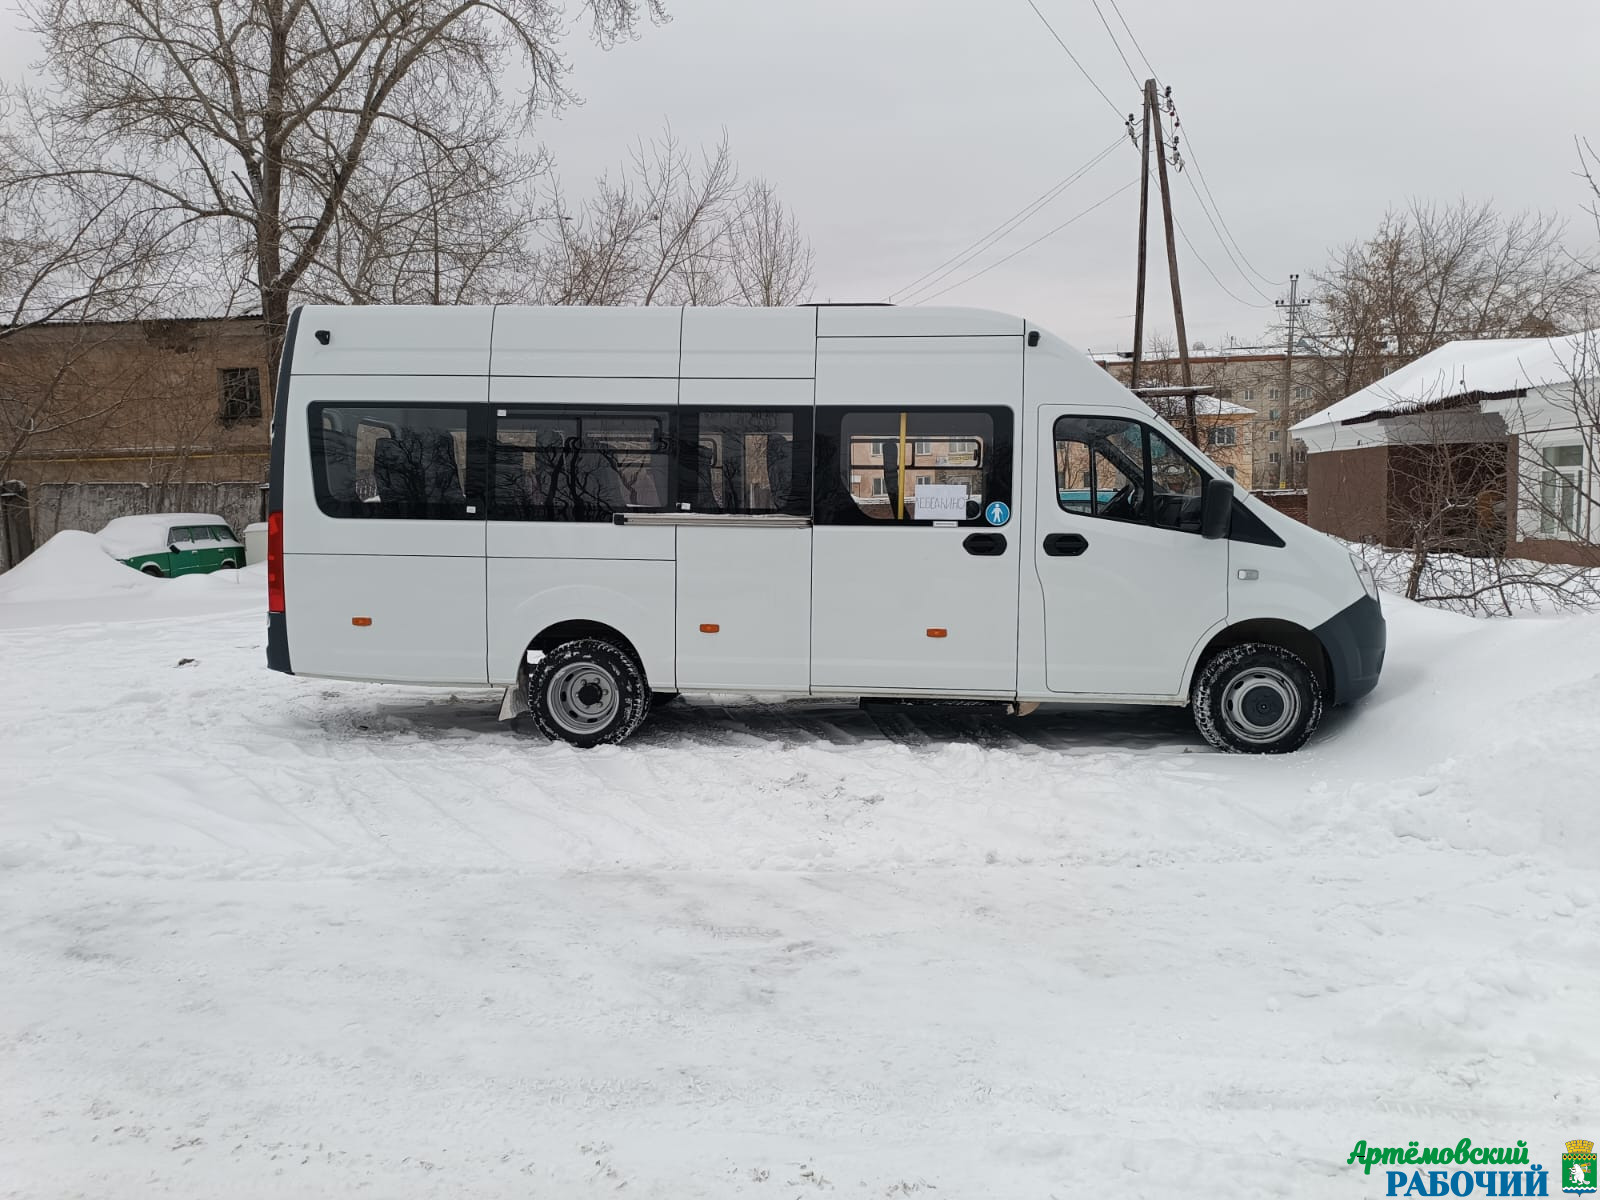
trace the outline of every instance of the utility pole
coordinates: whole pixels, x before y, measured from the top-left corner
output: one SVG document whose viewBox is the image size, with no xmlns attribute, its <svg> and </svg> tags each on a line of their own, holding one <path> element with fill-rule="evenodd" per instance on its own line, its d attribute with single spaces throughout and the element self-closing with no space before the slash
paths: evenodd
<svg viewBox="0 0 1600 1200">
<path fill-rule="evenodd" d="M 1281 490 L 1291 486 L 1294 477 L 1290 430 L 1294 422 L 1292 402 L 1293 389 L 1292 376 L 1292 365 L 1295 346 L 1295 327 L 1298 309 L 1309 306 L 1310 301 L 1302 302 L 1298 300 L 1298 274 L 1291 274 L 1289 300 L 1276 300 L 1276 306 L 1287 313 L 1287 331 L 1282 404 L 1280 411 L 1280 435 L 1281 443 L 1277 486 Z"/>
<path fill-rule="evenodd" d="M 1138 388 L 1143 345 L 1143 330 L 1146 284 L 1148 208 L 1150 169 L 1151 97 L 1154 80 L 1146 82 L 1141 147 L 1142 165 L 1138 236 L 1136 297 L 1133 354 L 1129 386 L 1131 391 Z"/>
<path fill-rule="evenodd" d="M 1138 241 L 1134 343 L 1129 388 L 1137 394 L 1184 396 L 1187 419 L 1187 435 L 1192 443 L 1199 444 L 1199 432 L 1194 395 L 1205 389 L 1196 387 L 1193 382 L 1175 246 L 1174 220 L 1167 168 L 1167 153 L 1156 81 L 1152 78 L 1145 81 L 1143 99 L 1142 165 Z M 1146 282 L 1148 212 L 1152 131 L 1154 140 L 1163 215 L 1169 275 L 1182 377 L 1182 387 L 1153 389 L 1140 387 L 1140 373 L 1143 357 L 1143 330 Z M 1131 133 L 1133 120 L 1130 114 L 1129 127 Z"/>
<path fill-rule="evenodd" d="M 1160 189 L 1161 193 L 1170 283 L 1181 368 L 1182 386 L 1187 389 L 1192 388 L 1193 382 L 1176 256 L 1173 213 L 1167 169 L 1167 159 L 1156 82 L 1153 78 L 1145 81 L 1146 113 L 1153 116 Z M 1189 440 L 1198 446 L 1199 437 L 1194 393 L 1190 390 L 1185 396 Z"/>
</svg>

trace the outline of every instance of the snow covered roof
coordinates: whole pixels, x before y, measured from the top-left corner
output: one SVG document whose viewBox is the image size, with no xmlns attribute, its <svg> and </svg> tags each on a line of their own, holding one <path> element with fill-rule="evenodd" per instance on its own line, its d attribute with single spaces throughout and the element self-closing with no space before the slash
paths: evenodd
<svg viewBox="0 0 1600 1200">
<path fill-rule="evenodd" d="M 1223 416 L 1254 416 L 1257 410 L 1211 395 L 1196 395 L 1195 400 L 1196 416 L 1216 417 Z M 1186 414 L 1187 410 L 1185 399 L 1182 395 L 1148 396 L 1144 401 L 1170 419 L 1173 413 Z"/>
<path fill-rule="evenodd" d="M 1211 395 L 1196 396 L 1196 411 L 1198 415 L 1212 416 L 1233 415 L 1254 415 L 1257 410 Z"/>
<path fill-rule="evenodd" d="M 174 525 L 189 525 L 226 526 L 228 521 L 214 514 L 188 513 L 158 513 L 133 515 L 115 518 L 104 527 L 98 535 L 101 545 L 116 558 L 124 558 L 139 554 L 164 552 L 167 545 L 167 532 Z"/>
<path fill-rule="evenodd" d="M 1600 330 L 1554 338 L 1464 340 L 1448 343 L 1293 426 L 1291 432 L 1358 421 L 1392 413 L 1413 412 L 1472 394 L 1503 395 L 1571 380 L 1575 374 L 1591 374 L 1593 367 L 1584 368 L 1584 359 Z"/>
</svg>

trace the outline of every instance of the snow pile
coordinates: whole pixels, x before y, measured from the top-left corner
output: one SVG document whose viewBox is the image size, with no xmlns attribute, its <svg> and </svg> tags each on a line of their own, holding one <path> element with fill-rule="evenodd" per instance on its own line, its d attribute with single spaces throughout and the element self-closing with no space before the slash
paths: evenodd
<svg viewBox="0 0 1600 1200">
<path fill-rule="evenodd" d="M 193 616 L 247 610 L 264 611 L 265 565 L 167 579 L 149 576 L 114 559 L 96 535 L 79 531 L 61 531 L 12 569 L 0 574 L 0 629 L 114 621 L 169 619 L 177 614 Z"/>
<path fill-rule="evenodd" d="M 497 724 L 497 696 L 291 678 L 265 671 L 259 611 L 193 617 L 182 581 L 154 585 L 147 624 L 107 624 L 125 605 L 116 597 L 78 602 L 95 623 L 0 631 L 0 995 L 2 1178 L 20 1196 L 730 1197 L 1249 1196 L 1349 1200 L 1382 1185 L 1345 1162 L 1352 1145 L 1509 1145 L 1526 1138 L 1535 1162 L 1559 1162 L 1563 1139 L 1593 1134 L 1599 958 L 1600 615 L 1480 621 L 1386 597 L 1391 651 L 1379 689 L 1290 757 L 1211 754 L 1181 711 L 1042 711 L 1024 719 L 867 713 L 843 703 L 682 702 L 656 711 L 632 744 L 582 753 Z M 258 584 L 218 584 L 249 599 Z"/>
<path fill-rule="evenodd" d="M 0 576 L 0 601 L 18 603 L 81 599 L 95 597 L 107 598 L 147 593 L 160 582 L 119 562 L 105 550 L 95 534 L 71 530 L 58 533 L 22 562 Z"/>
</svg>

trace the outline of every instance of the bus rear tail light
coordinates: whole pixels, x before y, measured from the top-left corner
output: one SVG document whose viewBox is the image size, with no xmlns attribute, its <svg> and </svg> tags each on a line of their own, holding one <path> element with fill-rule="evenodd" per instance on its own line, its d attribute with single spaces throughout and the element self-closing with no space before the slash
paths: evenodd
<svg viewBox="0 0 1600 1200">
<path fill-rule="evenodd" d="M 283 514 L 281 510 L 269 513 L 267 525 L 267 585 L 269 613 L 285 613 L 283 531 Z"/>
</svg>

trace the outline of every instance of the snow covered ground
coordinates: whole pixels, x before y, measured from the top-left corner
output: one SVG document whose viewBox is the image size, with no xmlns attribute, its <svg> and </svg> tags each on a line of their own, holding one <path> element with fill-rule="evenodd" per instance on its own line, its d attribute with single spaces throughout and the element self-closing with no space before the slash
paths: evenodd
<svg viewBox="0 0 1600 1200">
<path fill-rule="evenodd" d="M 1292 757 L 1250 758 L 1211 754 L 1180 712 L 1043 713 L 1021 720 L 874 718 L 839 704 L 685 704 L 657 712 L 633 744 L 583 753 L 496 724 L 497 696 L 316 682 L 266 672 L 260 573 L 123 585 L 68 542 L 0 581 L 0 1192 L 29 1197 L 393 1197 L 1372 1196 L 1383 1182 L 1345 1163 L 1354 1142 L 1508 1145 L 1526 1138 L 1535 1163 L 1558 1164 L 1563 1140 L 1600 1132 L 1600 616 L 1477 621 L 1388 600 L 1392 654 L 1380 690 Z"/>
</svg>

